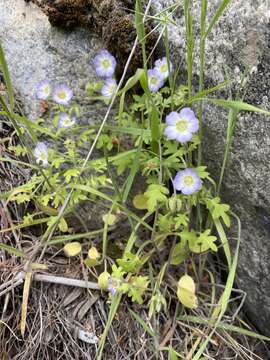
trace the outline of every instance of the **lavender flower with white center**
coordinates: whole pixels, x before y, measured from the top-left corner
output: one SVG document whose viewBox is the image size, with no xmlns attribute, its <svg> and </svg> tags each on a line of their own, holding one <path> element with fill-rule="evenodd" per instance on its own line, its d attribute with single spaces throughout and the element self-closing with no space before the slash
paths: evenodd
<svg viewBox="0 0 270 360">
<path fill-rule="evenodd" d="M 110 276 L 109 280 L 108 281 L 108 290 L 111 294 L 114 297 L 117 293 L 117 289 L 120 284 L 120 281 Z"/>
<path fill-rule="evenodd" d="M 101 50 L 95 57 L 93 60 L 93 64 L 94 64 L 97 75 L 101 77 L 108 78 L 112 77 L 115 71 L 116 65 L 116 60 L 114 56 L 110 54 L 107 50 Z"/>
<path fill-rule="evenodd" d="M 44 80 L 37 84 L 36 89 L 36 95 L 38 99 L 43 100 L 47 100 L 48 98 L 51 94 L 51 87 L 48 80 Z"/>
<path fill-rule="evenodd" d="M 167 79 L 169 75 L 172 71 L 173 69 L 172 64 L 169 60 L 169 67 L 168 65 L 168 61 L 166 57 L 161 58 L 163 59 L 159 59 L 155 61 L 155 69 L 156 69 L 158 73 L 160 78 L 164 80 L 166 80 Z"/>
<path fill-rule="evenodd" d="M 202 181 L 196 172 L 193 168 L 185 168 L 187 169 L 178 172 L 175 177 L 173 181 L 173 185 L 176 190 L 180 191 L 184 194 L 186 195 L 190 195 L 196 192 L 201 189 L 202 185 Z"/>
<path fill-rule="evenodd" d="M 115 79 L 110 78 L 106 80 L 101 90 L 101 94 L 106 97 L 112 97 L 116 91 L 117 87 L 117 83 L 116 83 Z"/>
<path fill-rule="evenodd" d="M 190 141 L 192 137 L 193 133 L 197 132 L 199 128 L 199 122 L 194 113 L 190 108 L 183 108 L 179 113 L 175 112 L 171 112 L 166 118 L 166 124 L 168 125 L 165 130 L 165 136 L 170 140 L 176 140 L 183 143 Z"/>
<path fill-rule="evenodd" d="M 66 113 L 61 113 L 60 116 L 58 123 L 58 127 L 61 128 L 68 128 L 73 126 L 76 122 L 76 118 L 74 116 L 72 117 L 70 116 Z"/>
<path fill-rule="evenodd" d="M 44 167 L 48 165 L 48 149 L 45 143 L 41 142 L 38 142 L 35 149 L 34 150 L 34 155 L 38 164 L 42 164 Z"/>
<path fill-rule="evenodd" d="M 71 89 L 65 84 L 60 84 L 56 86 L 53 92 L 53 100 L 57 103 L 61 105 L 68 105 L 70 101 L 73 96 L 73 93 Z"/>
<path fill-rule="evenodd" d="M 157 70 L 158 69 L 150 69 L 147 71 L 148 85 L 150 92 L 157 92 L 164 84 L 164 83 L 163 79 L 161 79 Z"/>
</svg>

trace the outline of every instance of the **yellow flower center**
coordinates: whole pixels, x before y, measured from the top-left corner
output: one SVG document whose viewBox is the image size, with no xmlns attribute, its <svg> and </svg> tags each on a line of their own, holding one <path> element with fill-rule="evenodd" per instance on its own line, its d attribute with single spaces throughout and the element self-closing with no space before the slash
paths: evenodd
<svg viewBox="0 0 270 360">
<path fill-rule="evenodd" d="M 103 59 L 102 62 L 102 66 L 106 69 L 108 69 L 111 65 L 110 61 L 107 59 Z"/>
<path fill-rule="evenodd" d="M 116 89 L 115 84 L 114 86 L 113 84 L 109 86 L 109 89 L 108 89 L 111 94 L 114 93 L 115 89 Z"/>
<path fill-rule="evenodd" d="M 158 79 L 153 76 L 150 78 L 150 80 L 151 84 L 156 85 L 158 83 Z"/>
<path fill-rule="evenodd" d="M 47 158 L 47 154 L 43 153 L 40 154 L 40 159 L 41 161 L 45 161 Z"/>
<path fill-rule="evenodd" d="M 188 123 L 186 119 L 181 119 L 176 123 L 176 127 L 179 132 L 185 132 L 188 128 Z"/>
<path fill-rule="evenodd" d="M 71 124 L 71 119 L 70 118 L 66 118 L 63 122 L 65 126 L 67 126 Z"/>
<path fill-rule="evenodd" d="M 43 90 L 45 94 L 47 94 L 51 91 L 50 90 L 49 86 L 45 86 Z"/>
<path fill-rule="evenodd" d="M 167 64 L 164 64 L 160 66 L 160 71 L 163 73 L 167 72 L 168 68 Z"/>
<path fill-rule="evenodd" d="M 66 92 L 63 90 L 58 92 L 58 97 L 61 99 L 65 99 L 66 97 Z"/>
<path fill-rule="evenodd" d="M 190 175 L 188 175 L 184 177 L 184 184 L 187 186 L 189 186 L 193 184 L 194 182 L 194 180 L 192 176 Z"/>
</svg>

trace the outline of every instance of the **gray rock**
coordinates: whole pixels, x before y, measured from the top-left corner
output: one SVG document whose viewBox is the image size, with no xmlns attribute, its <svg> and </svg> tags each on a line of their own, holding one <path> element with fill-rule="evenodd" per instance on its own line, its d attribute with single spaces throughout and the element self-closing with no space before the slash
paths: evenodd
<svg viewBox="0 0 270 360">
<path fill-rule="evenodd" d="M 263 333 L 270 335 L 270 284 L 269 280 L 270 274 L 270 170 L 270 118 L 250 113 L 242 113 L 238 118 L 233 144 L 225 177 L 222 194 L 223 200 L 229 202 L 240 217 L 242 225 L 242 241 L 237 276 L 239 287 L 247 293 L 246 305 L 249 315 L 253 321 Z M 245 101 L 270 110 L 270 31 L 269 27 L 270 11 L 270 1 L 237 0 L 232 2 L 210 35 L 206 45 L 206 80 L 210 86 L 222 81 L 226 78 L 224 69 L 234 81 L 233 93 L 239 85 L 241 73 L 248 67 L 249 78 L 246 87 Z M 227 120 L 227 111 L 207 104 L 204 111 L 205 131 L 204 158 L 214 177 L 218 179 L 224 151 L 224 142 Z M 183 10 L 180 6 L 173 16 L 178 26 L 169 25 L 169 29 L 171 52 L 174 59 L 180 60 L 181 66 L 185 66 L 185 51 Z M 155 13 L 173 4 L 175 0 L 153 0 Z M 198 19 L 194 23 L 197 38 L 195 55 L 194 74 L 198 75 Z M 220 1 L 209 2 L 210 20 Z M 194 19 L 200 18 L 199 1 L 194 3 Z M 234 234 L 233 228 L 230 235 Z M 195 83 L 197 78 L 194 76 Z"/>
<path fill-rule="evenodd" d="M 27 3 L 23 0 L 9 0 L 11 1 L 0 0 L 0 40 L 4 48 L 13 84 L 16 90 L 22 98 L 26 115 L 32 118 L 39 116 L 39 103 L 36 99 L 34 93 L 36 84 L 44 79 L 48 79 L 53 84 L 67 82 L 74 92 L 76 100 L 81 103 L 85 97 L 85 86 L 87 82 L 97 80 L 91 60 L 96 53 L 102 48 L 102 43 L 94 34 L 85 29 L 78 28 L 70 32 L 60 30 L 51 26 L 45 14 L 35 5 L 31 3 Z M 95 103 L 94 105 L 89 102 L 89 104 L 83 104 L 90 120 L 96 120 L 101 118 L 105 112 L 100 110 L 105 105 Z M 100 105 L 100 109 L 96 108 Z"/>
<path fill-rule="evenodd" d="M 4 49 L 13 85 L 17 95 L 23 105 L 23 113 L 33 120 L 41 115 L 39 102 L 35 96 L 35 85 L 44 79 L 48 79 L 52 85 L 65 82 L 73 89 L 75 99 L 82 111 L 82 115 L 79 120 L 81 124 L 95 123 L 100 124 L 106 112 L 107 108 L 103 102 L 94 102 L 86 99 L 85 85 L 88 81 L 98 81 L 91 60 L 103 46 L 101 40 L 87 29 L 79 28 L 69 32 L 52 27 L 42 10 L 31 3 L 27 3 L 23 0 L 0 0 L 0 40 Z M 84 210 L 84 219 L 90 228 L 97 228 L 102 224 L 101 215 L 107 211 L 97 202 Z"/>
</svg>

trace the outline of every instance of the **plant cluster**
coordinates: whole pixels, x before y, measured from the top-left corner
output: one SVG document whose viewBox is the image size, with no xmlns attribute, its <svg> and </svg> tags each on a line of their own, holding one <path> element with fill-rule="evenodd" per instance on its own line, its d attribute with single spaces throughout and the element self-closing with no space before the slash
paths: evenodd
<svg viewBox="0 0 270 360">
<path fill-rule="evenodd" d="M 36 164 L 41 167 L 42 173 L 35 169 L 30 180 L 25 184 L 13 191 L 9 199 L 18 203 L 34 202 L 38 208 L 49 214 L 48 227 L 52 226 L 70 190 L 74 189 L 68 206 L 58 225 L 60 231 L 65 233 L 70 231 L 64 215 L 72 211 L 73 206 L 82 201 L 97 201 L 97 197 L 109 198 L 113 205 L 103 222 L 113 225 L 117 219 L 119 212 L 125 213 L 126 202 L 136 174 L 141 174 L 146 185 L 145 191 L 135 196 L 133 200 L 134 208 L 144 211 L 147 219 L 154 218 L 152 229 L 154 234 L 149 244 L 143 244 L 136 250 L 136 231 L 128 241 L 122 258 L 117 259 L 107 280 L 107 288 L 113 297 L 118 293 L 127 293 L 133 301 L 142 303 L 144 294 L 149 284 L 149 276 L 140 275 L 144 265 L 155 253 L 163 250 L 169 239 L 174 239 L 168 254 L 167 265 L 179 265 L 189 259 L 192 253 L 199 254 L 218 250 L 217 237 L 212 234 L 213 221 L 221 224 L 221 220 L 229 227 L 228 205 L 221 204 L 215 190 L 214 182 L 204 166 L 196 164 L 196 154 L 200 140 L 198 135 L 199 121 L 194 111 L 189 107 L 186 88 L 181 85 L 170 88 L 168 78 L 174 79 L 173 65 L 166 57 L 156 60 L 154 68 L 146 71 L 138 69 L 136 73 L 117 94 L 117 84 L 113 77 L 117 63 L 115 58 L 106 50 L 102 50 L 93 60 L 97 75 L 103 78 L 101 82 L 87 85 L 87 91 L 107 102 L 115 95 L 119 95 L 122 100 L 128 90 L 131 94 L 138 82 L 142 90 L 133 92 L 131 101 L 121 108 L 113 124 L 98 138 L 98 147 L 104 150 L 104 158 L 95 161 L 95 166 L 89 162 L 89 170 L 82 172 L 80 168 L 84 161 L 80 156 L 80 146 L 89 144 L 96 135 L 97 130 L 90 125 L 85 131 L 79 125 L 80 109 L 72 102 L 73 93 L 67 84 L 59 84 L 53 88 L 46 79 L 37 85 L 36 94 L 38 100 L 45 101 L 53 119 L 38 119 L 32 129 L 37 139 L 43 137 L 45 141 L 38 141 L 32 151 Z M 120 190 L 108 196 L 104 189 L 116 190 L 121 185 L 110 179 L 107 167 L 108 163 L 115 167 L 118 176 L 122 174 L 130 174 Z M 161 309 L 160 303 L 165 304 L 160 288 L 156 288 L 151 301 L 151 312 Z M 128 151 L 121 148 L 121 133 L 128 137 L 133 146 Z M 153 141 L 152 130 L 154 121 L 158 122 L 158 149 Z M 68 256 L 77 255 L 81 250 L 79 243 L 70 243 L 74 250 L 65 251 Z M 85 259 L 85 263 L 89 266 L 101 265 L 96 252 L 96 259 Z M 19 146 L 12 149 L 17 153 L 27 154 L 27 149 Z M 195 307 L 195 302 L 182 301 L 180 295 L 179 300 L 191 309 Z M 31 224 L 31 215 L 27 215 L 24 220 Z M 117 139 L 119 144 L 116 150 L 112 140 Z M 46 137 L 56 140 L 46 145 Z M 130 218 L 131 222 L 134 227 L 134 218 Z M 158 302 L 156 296 L 161 297 Z"/>
<path fill-rule="evenodd" d="M 54 87 L 46 80 L 37 84 L 36 95 L 44 110 L 44 117 L 32 121 L 14 113 L 14 98 L 2 50 L 0 56 L 8 91 L 9 105 L 0 97 L 2 109 L 0 114 L 10 118 L 21 140 L 25 139 L 24 132 L 28 133 L 34 145 L 29 145 L 28 141 L 9 149 L 17 155 L 31 158 L 30 164 L 20 162 L 31 169 L 31 177 L 26 183 L 1 196 L 6 199 L 27 206 L 32 202 L 39 211 L 35 213 L 26 213 L 22 227 L 44 222 L 48 225 L 42 237 L 41 246 L 50 244 L 51 235 L 56 231 L 66 234 L 57 238 L 55 242 L 66 242 L 63 249 L 67 257 L 82 256 L 82 244 L 71 240 L 87 238 L 87 234 L 73 234 L 67 219 L 79 203 L 101 201 L 104 207 L 104 213 L 100 215 L 104 223 L 102 244 L 90 245 L 84 264 L 97 276 L 99 288 L 108 292 L 111 309 L 99 350 L 100 360 L 106 336 L 122 296 L 126 294 L 134 302 L 140 304 L 147 302 L 150 320 L 162 310 L 166 311 L 169 294 L 180 301 L 183 307 L 196 310 L 207 300 L 215 299 L 215 292 L 205 294 L 197 289 L 204 274 L 207 254 L 222 248 L 225 254 L 229 273 L 225 289 L 213 311 L 206 314 L 213 324 L 217 324 L 224 314 L 231 294 L 236 268 L 240 235 L 233 257 L 226 234 L 232 217 L 237 218 L 230 210 L 229 205 L 222 203 L 219 194 L 221 184 L 237 116 L 240 111 L 268 112 L 240 101 L 218 99 L 206 96 L 227 85 L 223 83 L 209 89 L 204 89 L 203 82 L 204 53 L 205 39 L 229 2 L 223 1 L 212 21 L 206 28 L 206 7 L 202 3 L 200 52 L 201 60 L 199 92 L 192 94 L 193 40 L 191 6 L 189 1 L 184 1 L 187 50 L 187 85 L 177 83 L 177 72 L 170 59 L 166 23 L 165 34 L 166 56 L 153 61 L 154 66 L 150 69 L 151 59 L 146 59 L 144 19 L 140 1 L 136 1 L 135 22 L 143 57 L 144 68 L 138 70 L 124 84 L 116 82 L 114 75 L 118 60 L 106 50 L 100 51 L 91 62 L 101 80 L 87 85 L 86 94 L 91 101 L 103 101 L 105 106 L 118 100 L 118 112 L 113 121 L 100 128 L 95 124 L 81 125 L 79 107 L 73 99 L 73 92 L 67 84 L 58 84 Z M 230 109 L 225 153 L 218 187 L 202 162 L 203 106 L 205 100 Z M 120 255 L 113 258 L 108 255 L 108 229 L 116 227 L 120 216 L 125 218 L 131 230 Z M 128 206 L 131 190 L 139 175 L 142 180 L 142 190 L 132 198 L 132 207 Z M 85 159 L 82 154 L 96 145 L 102 155 L 97 160 L 90 159 L 91 149 Z M 177 281 L 168 277 L 168 269 L 174 266 L 178 269 Z M 138 235 L 141 228 L 148 230 L 148 238 L 142 242 Z M 209 339 L 207 338 L 196 355 L 199 360 Z M 135 318 L 146 328 L 144 321 L 135 314 Z M 212 272 L 207 271 L 209 275 L 214 283 Z M 156 258 L 163 260 L 157 264 Z M 163 13 L 161 22 L 166 18 Z"/>
</svg>

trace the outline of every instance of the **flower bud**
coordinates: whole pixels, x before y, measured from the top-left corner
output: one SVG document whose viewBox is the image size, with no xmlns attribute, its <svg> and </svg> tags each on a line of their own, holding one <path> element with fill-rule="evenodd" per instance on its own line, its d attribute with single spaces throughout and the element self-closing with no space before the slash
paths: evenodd
<svg viewBox="0 0 270 360">
<path fill-rule="evenodd" d="M 182 206 L 182 202 L 181 200 L 176 197 L 178 196 L 173 195 L 168 201 L 168 206 L 171 212 L 174 213 L 180 212 Z"/>
</svg>

